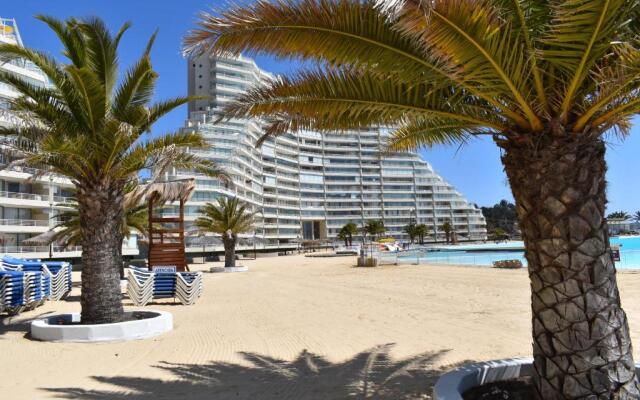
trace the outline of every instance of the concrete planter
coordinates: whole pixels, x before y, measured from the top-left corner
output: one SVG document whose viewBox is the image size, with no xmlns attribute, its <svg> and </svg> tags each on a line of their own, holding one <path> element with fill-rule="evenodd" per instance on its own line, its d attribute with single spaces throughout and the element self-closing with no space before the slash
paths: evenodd
<svg viewBox="0 0 640 400">
<path fill-rule="evenodd" d="M 486 362 L 468 365 L 447 373 L 441 376 L 436 383 L 433 390 L 433 396 L 434 400 L 463 400 L 462 394 L 471 388 L 495 382 L 508 380 L 530 375 L 533 373 L 533 358 L 514 358 Z M 636 372 L 640 374 L 640 363 L 636 365 Z"/>
<path fill-rule="evenodd" d="M 357 262 L 357 266 L 360 267 L 377 267 L 378 265 L 378 259 L 375 257 L 359 257 Z"/>
<path fill-rule="evenodd" d="M 33 321 L 31 325 L 31 336 L 35 339 L 44 341 L 65 342 L 97 342 L 120 341 L 143 339 L 160 335 L 173 329 L 173 315 L 165 311 L 146 310 L 133 312 L 148 314 L 149 318 L 134 320 L 111 324 L 83 325 L 72 325 L 68 322 L 80 322 L 80 313 L 65 314 L 57 315 Z M 59 324 L 63 321 L 68 324 Z"/>
<path fill-rule="evenodd" d="M 235 267 L 211 267 L 209 271 L 213 273 L 219 273 L 238 272 L 246 272 L 249 270 L 247 266 L 237 266 Z"/>
<path fill-rule="evenodd" d="M 498 381 L 502 381 L 517 378 L 522 376 L 531 375 L 533 358 L 515 358 L 513 359 L 508 359 L 492 361 L 468 365 L 447 373 L 441 376 L 436 383 L 433 390 L 434 400 L 462 400 L 462 394 L 471 388 Z"/>
</svg>

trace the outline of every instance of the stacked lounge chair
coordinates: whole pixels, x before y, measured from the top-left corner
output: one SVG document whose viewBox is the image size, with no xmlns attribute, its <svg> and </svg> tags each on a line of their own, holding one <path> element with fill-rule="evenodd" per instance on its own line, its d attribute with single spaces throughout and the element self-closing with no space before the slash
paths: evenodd
<svg viewBox="0 0 640 400">
<path fill-rule="evenodd" d="M 44 303 L 47 298 L 43 290 L 43 272 L 32 272 L 12 270 L 3 267 L 0 271 L 0 312 L 6 312 L 11 315 L 15 315 L 25 309 L 32 309 Z"/>
<path fill-rule="evenodd" d="M 40 260 L 27 260 L 4 255 L 2 259 L 2 268 L 16 271 L 33 272 L 42 272 L 42 290 L 45 296 L 53 300 L 59 300 L 64 298 L 72 290 L 72 269 L 70 264 L 66 262 L 62 262 L 48 261 L 44 262 Z"/>
<path fill-rule="evenodd" d="M 129 297 L 136 306 L 144 306 L 152 300 L 154 292 L 154 273 L 150 272 L 145 269 L 134 267 L 130 267 L 127 279 L 127 293 Z"/>
<path fill-rule="evenodd" d="M 130 267 L 129 270 L 127 290 L 128 296 L 136 306 L 143 306 L 149 303 L 153 298 L 177 298 L 183 305 L 190 305 L 195 303 L 202 293 L 202 274 L 199 272 L 150 272 L 143 268 Z"/>
</svg>

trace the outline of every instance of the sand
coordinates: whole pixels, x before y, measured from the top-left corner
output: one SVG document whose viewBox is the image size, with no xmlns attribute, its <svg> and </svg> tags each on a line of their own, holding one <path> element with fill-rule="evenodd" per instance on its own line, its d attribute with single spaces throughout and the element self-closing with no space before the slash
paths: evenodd
<svg viewBox="0 0 640 400">
<path fill-rule="evenodd" d="M 241 261 L 251 269 L 247 273 L 204 274 L 204 296 L 194 306 L 183 306 L 170 300 L 161 300 L 146 308 L 172 311 L 176 327 L 172 332 L 153 339 L 130 342 L 98 344 L 44 343 L 28 339 L 28 321 L 55 312 L 79 310 L 77 288 L 66 302 L 49 302 L 36 310 L 0 320 L 0 399 L 70 398 L 75 399 L 267 399 L 428 399 L 431 386 L 441 371 L 463 362 L 530 355 L 530 321 L 528 281 L 525 270 L 496 270 L 491 268 L 428 265 L 386 266 L 375 268 L 352 268 L 356 258 L 309 258 L 294 256 Z M 636 348 L 640 348 L 640 273 L 622 272 L 619 276 L 623 305 L 628 313 Z"/>
</svg>

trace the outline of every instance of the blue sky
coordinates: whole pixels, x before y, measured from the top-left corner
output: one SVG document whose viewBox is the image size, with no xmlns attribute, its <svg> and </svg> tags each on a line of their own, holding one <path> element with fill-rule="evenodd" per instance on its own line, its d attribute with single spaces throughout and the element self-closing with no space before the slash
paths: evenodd
<svg viewBox="0 0 640 400">
<path fill-rule="evenodd" d="M 34 15 L 42 13 L 62 18 L 73 16 L 101 16 L 115 31 L 124 21 L 130 21 L 134 24 L 123 40 L 121 47 L 121 64 L 126 66 L 134 62 L 143 50 L 148 37 L 158 28 L 159 34 L 152 55 L 154 67 L 160 74 L 157 93 L 158 99 L 186 94 L 186 64 L 180 53 L 181 38 L 193 25 L 199 11 L 220 6 L 221 1 L 171 0 L 60 0 L 54 1 L 35 0 L 5 1 L 0 9 L 0 17 L 17 19 L 25 45 L 48 51 L 57 56 L 60 49 L 55 37 L 44 24 L 34 19 Z M 503 198 L 512 199 L 500 162 L 498 149 L 487 139 L 477 139 L 460 148 L 456 146 L 441 146 L 420 151 L 426 160 L 442 175 L 471 201 L 483 206 L 490 205 Z M 640 187 L 637 183 L 640 175 L 640 163 L 636 162 L 640 152 L 640 119 L 630 136 L 622 143 L 616 140 L 611 141 L 608 151 L 609 210 L 640 211 Z M 174 131 L 182 125 L 186 117 L 186 107 L 174 112 L 155 125 L 154 133 Z M 256 59 L 259 65 L 270 72 L 287 73 L 295 69 L 295 65 L 263 57 Z"/>
</svg>

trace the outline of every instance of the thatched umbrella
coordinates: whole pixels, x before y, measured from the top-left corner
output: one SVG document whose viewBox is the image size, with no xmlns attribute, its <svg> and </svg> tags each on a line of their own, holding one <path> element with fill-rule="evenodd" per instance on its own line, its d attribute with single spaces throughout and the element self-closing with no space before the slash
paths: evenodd
<svg viewBox="0 0 640 400">
<path fill-rule="evenodd" d="M 49 258 L 52 258 L 53 254 L 53 243 L 58 237 L 58 232 L 53 230 L 49 230 L 49 231 L 42 233 L 30 238 L 26 239 L 22 241 L 23 244 L 34 245 L 49 245 Z"/>
<path fill-rule="evenodd" d="M 164 182 L 156 182 L 139 185 L 126 195 L 125 200 L 126 206 L 131 206 L 140 205 L 153 198 L 154 202 L 160 205 L 166 203 L 180 200 L 186 202 L 191 198 L 196 187 L 195 178 L 188 178 L 179 180 Z"/>
</svg>

